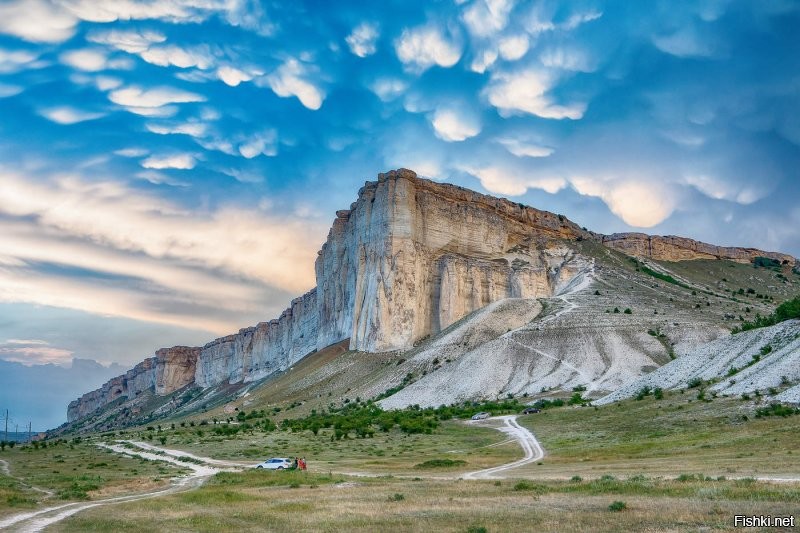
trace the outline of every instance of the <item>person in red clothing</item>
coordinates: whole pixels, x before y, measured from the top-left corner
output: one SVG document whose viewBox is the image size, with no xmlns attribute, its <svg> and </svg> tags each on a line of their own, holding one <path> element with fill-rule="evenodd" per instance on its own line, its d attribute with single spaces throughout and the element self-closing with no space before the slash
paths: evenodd
<svg viewBox="0 0 800 533">
<path fill-rule="evenodd" d="M 298 465 L 301 470 L 305 471 L 307 468 L 306 462 L 304 458 L 300 458 Z"/>
</svg>

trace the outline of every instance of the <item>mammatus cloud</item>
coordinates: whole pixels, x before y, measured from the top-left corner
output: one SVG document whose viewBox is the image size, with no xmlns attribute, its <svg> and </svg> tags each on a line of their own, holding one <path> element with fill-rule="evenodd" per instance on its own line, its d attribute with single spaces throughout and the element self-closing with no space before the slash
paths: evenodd
<svg viewBox="0 0 800 533">
<path fill-rule="evenodd" d="M 534 143 L 524 141 L 517 138 L 512 137 L 510 138 L 502 138 L 496 139 L 497 142 L 505 147 L 509 152 L 518 157 L 546 157 L 550 155 L 554 152 L 553 148 Z"/>
<path fill-rule="evenodd" d="M 374 54 L 377 50 L 376 43 L 379 36 L 379 32 L 377 24 L 367 22 L 363 22 L 354 28 L 352 32 L 345 39 L 352 53 L 361 58 Z"/>
<path fill-rule="evenodd" d="M 151 30 L 126 30 L 112 29 L 105 31 L 92 31 L 87 36 L 88 41 L 113 47 L 126 52 L 136 54 L 140 54 L 148 50 L 152 44 L 166 42 L 166 36 L 159 32 Z"/>
<path fill-rule="evenodd" d="M 291 57 L 271 74 L 265 77 L 265 82 L 279 97 L 288 97 L 295 96 L 307 109 L 317 110 L 321 107 L 324 97 L 323 92 L 308 79 L 310 72 L 310 67 Z"/>
<path fill-rule="evenodd" d="M 153 155 L 142 161 L 142 167 L 150 169 L 179 169 L 186 170 L 193 169 L 196 165 L 196 158 L 191 154 L 187 154 L 159 155 Z"/>
<path fill-rule="evenodd" d="M 668 218 L 676 208 L 677 199 L 674 191 L 658 182 L 649 182 L 632 179 L 618 179 L 610 180 L 582 177 L 571 177 L 570 182 L 578 193 L 602 199 L 613 213 L 618 216 L 629 225 L 641 228 L 653 227 Z"/>
<path fill-rule="evenodd" d="M 404 93 L 408 87 L 408 83 L 398 78 L 379 78 L 372 83 L 369 87 L 383 102 L 388 102 L 395 99 Z"/>
<path fill-rule="evenodd" d="M 199 213 L 116 182 L 67 177 L 43 179 L 35 182 L 4 172 L 0 176 L 0 213 L 7 218 L 4 237 L 0 243 L 0 257 L 15 259 L 0 264 L 0 302 L 27 302 L 197 328 L 221 334 L 237 326 L 236 317 L 264 308 L 264 298 L 271 294 L 279 295 L 270 312 L 277 313 L 286 305 L 286 294 L 296 294 L 314 286 L 313 264 L 322 231 L 314 222 L 291 220 L 256 209 L 227 206 Z M 85 271 L 86 275 L 69 275 L 69 269 Z M 36 265 L 58 265 L 43 270 Z"/>
<path fill-rule="evenodd" d="M 59 124 L 65 125 L 69 125 L 100 118 L 106 115 L 105 113 L 91 112 L 82 110 L 68 106 L 59 106 L 61 107 L 46 108 L 40 109 L 39 113 L 47 119 Z"/>
<path fill-rule="evenodd" d="M 403 30 L 402 34 L 395 42 L 395 49 L 399 60 L 411 71 L 420 73 L 434 66 L 446 68 L 454 66 L 459 60 L 461 56 L 461 47 L 450 39 L 445 36 L 441 28 L 434 24 L 415 28 Z"/>
<path fill-rule="evenodd" d="M 478 119 L 454 108 L 443 107 L 436 110 L 432 115 L 431 123 L 437 136 L 443 140 L 450 142 L 462 141 L 480 134 L 481 128 L 480 123 Z"/>
<path fill-rule="evenodd" d="M 175 113 L 169 104 L 202 102 L 207 99 L 202 95 L 169 87 L 160 87 L 149 89 L 143 89 L 137 86 L 132 86 L 112 91 L 108 97 L 112 102 L 125 107 L 128 111 L 149 116 L 169 116 Z"/>
<path fill-rule="evenodd" d="M 555 82 L 554 75 L 540 70 L 530 69 L 501 73 L 497 73 L 492 76 L 492 80 L 486 91 L 487 99 L 503 115 L 508 116 L 521 113 L 526 113 L 538 116 L 543 118 L 560 119 L 568 118 L 574 120 L 582 118 L 586 108 L 586 103 L 578 102 L 563 105 L 555 103 L 548 93 L 552 88 Z"/>
<path fill-rule="evenodd" d="M 77 18 L 72 14 L 51 2 L 44 0 L 11 0 L 0 4 L 0 33 L 11 35 L 33 42 L 52 43 L 61 42 L 71 37 L 75 32 Z"/>
<path fill-rule="evenodd" d="M 477 0 L 469 4 L 463 14 L 463 19 L 470 33 L 478 37 L 484 38 L 489 37 L 503 30 L 508 23 L 508 17 L 515 3 L 513 0 Z"/>
<path fill-rule="evenodd" d="M 480 180 L 482 186 L 488 191 L 494 194 L 509 196 L 518 196 L 523 194 L 530 188 L 540 189 L 552 194 L 556 193 L 566 186 L 566 180 L 559 177 L 539 177 L 533 176 L 523 170 L 516 170 L 495 166 L 488 165 L 475 167 L 466 165 L 462 169 Z"/>
</svg>

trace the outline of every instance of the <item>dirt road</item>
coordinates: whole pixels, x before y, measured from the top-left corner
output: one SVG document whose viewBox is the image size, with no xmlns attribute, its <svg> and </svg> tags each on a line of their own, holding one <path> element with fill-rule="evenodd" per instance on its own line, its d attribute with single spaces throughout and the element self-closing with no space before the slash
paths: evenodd
<svg viewBox="0 0 800 533">
<path fill-rule="evenodd" d="M 197 457 L 184 452 L 159 448 L 143 443 L 123 441 L 118 444 L 100 446 L 122 454 L 132 455 L 155 461 L 162 461 L 193 470 L 190 474 L 174 479 L 169 487 L 151 492 L 110 498 L 88 502 L 80 502 L 64 504 L 16 515 L 0 520 L 0 530 L 24 532 L 38 532 L 51 525 L 84 510 L 100 506 L 147 499 L 192 489 L 200 486 L 210 477 L 220 471 L 233 469 L 243 465 Z M 190 457 L 192 461 L 179 460 L 180 457 Z M 125 447 L 126 443 L 137 447 L 135 448 Z"/>
<path fill-rule="evenodd" d="M 523 458 L 506 464 L 468 473 L 462 476 L 465 479 L 498 479 L 506 477 L 505 473 L 521 466 L 538 461 L 544 457 L 544 451 L 535 436 L 527 429 L 519 425 L 516 421 L 517 415 L 508 415 L 495 417 L 480 421 L 470 422 L 474 425 L 490 425 L 514 439 L 519 443 L 525 454 Z M 500 427 L 494 426 L 491 422 L 500 420 L 504 423 Z"/>
</svg>

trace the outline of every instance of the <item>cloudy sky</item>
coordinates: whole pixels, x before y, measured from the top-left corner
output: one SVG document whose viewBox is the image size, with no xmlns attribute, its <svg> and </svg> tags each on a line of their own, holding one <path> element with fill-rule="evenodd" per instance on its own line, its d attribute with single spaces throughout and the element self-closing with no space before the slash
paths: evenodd
<svg viewBox="0 0 800 533">
<path fill-rule="evenodd" d="M 0 359 L 31 364 L 67 364 L 74 356 L 132 365 L 162 345 L 197 344 L 278 315 L 291 299 L 314 286 L 313 261 L 337 209 L 348 207 L 365 179 L 398 167 L 560 213 L 599 232 L 632 231 L 685 235 L 719 244 L 756 246 L 800 255 L 800 38 L 800 3 L 789 1 L 628 2 L 487 0 L 420 2 L 260 2 L 256 0 L 4 0 L 0 2 Z"/>
</svg>

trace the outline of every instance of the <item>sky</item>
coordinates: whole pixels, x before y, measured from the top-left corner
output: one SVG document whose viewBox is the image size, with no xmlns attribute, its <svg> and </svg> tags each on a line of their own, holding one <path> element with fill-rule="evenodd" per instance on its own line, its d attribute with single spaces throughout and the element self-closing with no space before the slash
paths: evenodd
<svg viewBox="0 0 800 533">
<path fill-rule="evenodd" d="M 752 246 L 800 255 L 800 38 L 800 3 L 788 1 L 604 1 L 264 2 L 244 0 L 0 0 L 0 359 L 25 365 L 69 365 L 74 357 L 131 366 L 164 345 L 197 345 L 279 315 L 291 299 L 314 287 L 313 263 L 336 212 L 355 200 L 359 186 L 388 169 L 407 167 L 422 175 L 559 213 L 597 232 L 639 231 L 683 235 L 722 245 Z"/>
</svg>

